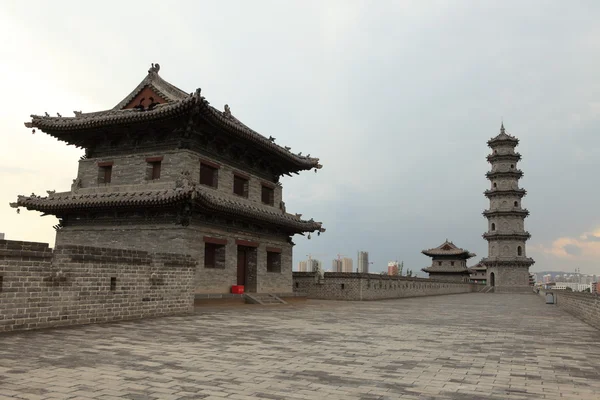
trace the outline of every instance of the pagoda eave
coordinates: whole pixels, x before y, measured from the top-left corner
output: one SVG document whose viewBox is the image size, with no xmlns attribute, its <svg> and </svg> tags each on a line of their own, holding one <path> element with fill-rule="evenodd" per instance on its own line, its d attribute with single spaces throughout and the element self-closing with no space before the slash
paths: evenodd
<svg viewBox="0 0 600 400">
<path fill-rule="evenodd" d="M 522 257 L 520 258 L 514 258 L 492 257 L 481 259 L 481 263 L 488 267 L 509 267 L 513 266 L 518 267 L 529 267 L 536 262 L 531 258 Z"/>
<path fill-rule="evenodd" d="M 512 154 L 492 154 L 487 156 L 487 161 L 491 163 L 498 161 L 512 161 L 517 162 L 521 160 L 521 154 L 519 153 L 514 153 Z"/>
<path fill-rule="evenodd" d="M 512 210 L 486 210 L 481 214 L 486 217 L 503 216 L 513 216 L 518 217 L 525 218 L 529 215 L 529 211 L 526 209 L 519 210 L 516 209 Z"/>
<path fill-rule="evenodd" d="M 511 145 L 511 146 L 515 147 L 518 145 L 519 141 L 517 138 L 504 134 L 502 138 L 498 137 L 492 138 L 487 142 L 488 146 L 492 148 L 498 145 L 507 144 Z"/>
<path fill-rule="evenodd" d="M 515 195 L 521 198 L 527 195 L 527 191 L 523 189 L 514 189 L 502 190 L 496 189 L 494 190 L 487 190 L 483 192 L 485 196 L 489 198 L 493 197 L 508 196 Z"/>
<path fill-rule="evenodd" d="M 494 233 L 487 232 L 482 235 L 483 239 L 495 241 L 494 240 L 500 241 L 503 240 L 528 240 L 531 236 L 529 232 L 519 233 L 514 232 L 512 233 L 504 233 L 492 232 Z"/>
<path fill-rule="evenodd" d="M 523 177 L 524 173 L 519 170 L 515 170 L 517 171 L 498 171 L 488 172 L 484 175 L 489 179 L 498 178 L 502 177 L 515 178 L 519 179 Z"/>
</svg>

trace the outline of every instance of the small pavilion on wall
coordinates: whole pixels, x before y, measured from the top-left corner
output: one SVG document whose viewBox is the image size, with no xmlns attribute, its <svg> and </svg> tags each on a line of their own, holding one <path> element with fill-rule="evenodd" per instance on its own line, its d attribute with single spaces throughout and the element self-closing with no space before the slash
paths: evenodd
<svg viewBox="0 0 600 400">
<path fill-rule="evenodd" d="M 251 129 L 235 117 L 227 104 L 222 112 L 211 106 L 199 89 L 189 94 L 159 77 L 159 64 L 153 64 L 148 73 L 138 86 L 112 109 L 87 113 L 76 111 L 72 117 L 35 115 L 25 125 L 85 150 L 79 162 L 78 173 L 69 190 L 60 192 L 48 191 L 48 196 L 20 196 L 11 206 L 35 210 L 58 218 L 56 245 L 83 245 L 138 250 L 189 254 L 197 258 L 196 293 L 228 293 L 233 285 L 243 285 L 248 292 L 292 292 L 292 237 L 297 234 L 325 232 L 322 223 L 286 212 L 279 177 L 322 168 L 318 158 L 291 152 L 289 147 L 278 145 L 274 137 L 266 137 Z"/>
<path fill-rule="evenodd" d="M 467 267 L 467 260 L 477 255 L 459 247 L 446 239 L 444 243 L 435 248 L 423 250 L 422 253 L 432 258 L 432 265 L 421 270 L 428 273 L 430 278 L 458 282 L 469 282 L 470 273 Z"/>
</svg>

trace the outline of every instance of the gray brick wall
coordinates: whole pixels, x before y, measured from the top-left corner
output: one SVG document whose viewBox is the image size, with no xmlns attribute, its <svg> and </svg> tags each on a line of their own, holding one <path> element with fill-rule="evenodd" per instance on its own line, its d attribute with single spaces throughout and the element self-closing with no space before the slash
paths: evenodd
<svg viewBox="0 0 600 400">
<path fill-rule="evenodd" d="M 553 290 L 550 292 L 554 293 L 557 305 L 574 316 L 594 327 L 600 330 L 600 297 L 596 295 L 585 293 L 570 292 L 562 290 Z M 541 292 L 542 296 L 546 292 Z"/>
<path fill-rule="evenodd" d="M 294 292 L 306 294 L 308 298 L 334 300 L 373 300 L 450 294 L 465 293 L 477 291 L 481 286 L 472 284 L 441 281 L 431 279 L 385 276 L 374 274 L 352 273 L 324 273 L 324 279 L 320 281 L 315 273 L 309 272 L 293 272 Z"/>
<path fill-rule="evenodd" d="M 163 187 L 167 184 L 173 184 L 184 170 L 190 173 L 189 179 L 195 182 L 199 182 L 200 170 L 200 159 L 219 164 L 217 190 L 229 195 L 233 194 L 233 173 L 237 172 L 249 176 L 248 201 L 262 204 L 261 199 L 261 183 L 264 179 L 235 168 L 211 158 L 189 150 L 173 150 L 169 151 L 143 153 L 130 155 L 120 155 L 112 157 L 91 158 L 79 161 L 78 177 L 83 189 L 98 188 L 118 189 L 118 186 L 143 185 L 150 189 Z M 147 180 L 147 165 L 146 158 L 162 156 L 161 171 L 160 179 L 152 181 Z M 113 162 L 111 184 L 98 184 L 98 162 Z M 282 198 L 282 186 L 274 186 L 274 207 L 278 209 Z M 128 190 L 143 190 L 144 186 L 136 188 L 128 188 Z"/>
<path fill-rule="evenodd" d="M 2 284 L 0 294 L 0 332 L 112 321 L 178 314 L 192 311 L 194 298 L 193 287 L 196 262 L 192 257 L 178 254 L 154 253 L 82 246 L 60 246 L 53 251 L 44 243 L 19 242 L 2 240 L 0 244 L 0 273 Z M 112 279 L 116 279 L 114 288 L 110 288 Z"/>
<path fill-rule="evenodd" d="M 237 248 L 236 239 L 260 243 L 257 249 L 257 269 L 256 292 L 263 293 L 273 292 L 284 293 L 292 293 L 292 246 L 285 237 L 265 236 L 232 229 L 225 229 L 214 226 L 194 224 L 184 227 L 174 224 L 106 226 L 70 226 L 60 229 L 57 233 L 56 246 L 73 245 L 92 245 L 101 247 L 118 248 L 156 252 L 166 252 L 188 254 L 195 258 L 198 262 L 195 279 L 195 293 L 230 293 L 231 286 L 237 284 Z M 204 236 L 227 240 L 225 251 L 225 268 L 204 268 Z M 281 248 L 281 272 L 267 272 L 267 247 Z"/>
<path fill-rule="evenodd" d="M 487 272 L 487 284 L 491 285 L 491 273 L 495 274 L 494 283 L 494 293 L 529 293 L 533 290 L 529 284 L 529 272 L 527 267 L 515 267 L 503 266 L 501 267 L 488 267 Z"/>
</svg>

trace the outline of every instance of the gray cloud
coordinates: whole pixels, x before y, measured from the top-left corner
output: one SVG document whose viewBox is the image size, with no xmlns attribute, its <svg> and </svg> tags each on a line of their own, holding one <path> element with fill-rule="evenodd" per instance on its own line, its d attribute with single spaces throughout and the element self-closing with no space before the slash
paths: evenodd
<svg viewBox="0 0 600 400">
<path fill-rule="evenodd" d="M 579 246 L 572 244 L 566 244 L 568 245 L 564 245 L 563 247 L 566 253 L 571 255 L 578 256 L 582 254 L 582 250 Z"/>
<path fill-rule="evenodd" d="M 529 192 L 522 202 L 531 212 L 525 227 L 532 235 L 531 244 L 548 245 L 558 237 L 576 237 L 600 226 L 597 204 L 600 189 L 594 184 L 600 164 L 600 131 L 599 24 L 600 3 L 573 4 L 559 1 L 506 1 L 496 4 L 475 1 L 433 2 L 283 2 L 257 0 L 252 2 L 178 2 L 178 8 L 162 1 L 147 1 L 143 10 L 134 4 L 107 1 L 100 3 L 61 2 L 62 8 L 43 1 L 33 7 L 21 1 L 0 5 L 0 17 L 13 27 L 3 35 L 13 38 L 12 51 L 4 61 L 10 70 L 27 72 L 6 99 L 22 99 L 18 104 L 11 100 L 13 116 L 0 120 L 0 139 L 7 144 L 32 136 L 21 124 L 31 112 L 79 110 L 81 98 L 105 108 L 113 106 L 140 81 L 151 62 L 160 62 L 162 77 L 190 92 L 199 86 L 211 104 L 221 109 L 226 102 L 234 114 L 247 125 L 295 151 L 320 157 L 324 168 L 316 174 L 311 172 L 283 181 L 287 209 L 324 222 L 327 232 L 310 240 L 296 236 L 295 263 L 310 253 L 319 254 L 327 268 L 337 253 L 354 256 L 357 250 L 370 250 L 374 270 L 384 270 L 388 261 L 399 257 L 409 269 L 418 270 L 431 261 L 419 251 L 438 245 L 446 238 L 484 258 L 488 246 L 481 236 L 488 226 L 481 213 L 489 205 L 482 192 L 489 187 L 486 140 L 497 134 L 502 117 L 509 132 L 520 138 L 522 185 Z M 34 77 L 38 76 L 73 95 L 58 106 L 54 93 L 41 98 Z M 158 32 L 139 28 L 139 20 L 160 21 Z M 41 187 L 53 166 L 48 165 L 30 185 Z M 561 268 L 561 259 L 546 258 L 544 269 Z M 20 148 L 32 148 L 42 141 L 36 136 Z M 76 168 L 77 157 L 65 161 L 65 168 Z M 35 108 L 22 93 L 35 93 Z M 62 177 L 67 190 L 73 175 Z M 2 187 L 8 193 L 18 194 L 17 188 Z M 0 145 L 0 156 L 11 152 Z M 49 223 L 47 236 L 55 234 Z M 528 255 L 542 258 L 532 250 Z"/>
</svg>

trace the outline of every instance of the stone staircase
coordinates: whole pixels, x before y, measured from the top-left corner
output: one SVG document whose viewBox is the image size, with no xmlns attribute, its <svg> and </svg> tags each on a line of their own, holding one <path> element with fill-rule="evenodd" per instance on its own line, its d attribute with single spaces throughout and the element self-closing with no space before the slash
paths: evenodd
<svg viewBox="0 0 600 400">
<path fill-rule="evenodd" d="M 265 293 L 244 293 L 245 302 L 251 304 L 268 305 L 289 304 L 277 296 L 273 294 Z"/>
<path fill-rule="evenodd" d="M 494 293 L 494 289 L 496 289 L 492 286 L 486 286 L 484 287 L 477 292 L 481 293 Z"/>
</svg>

